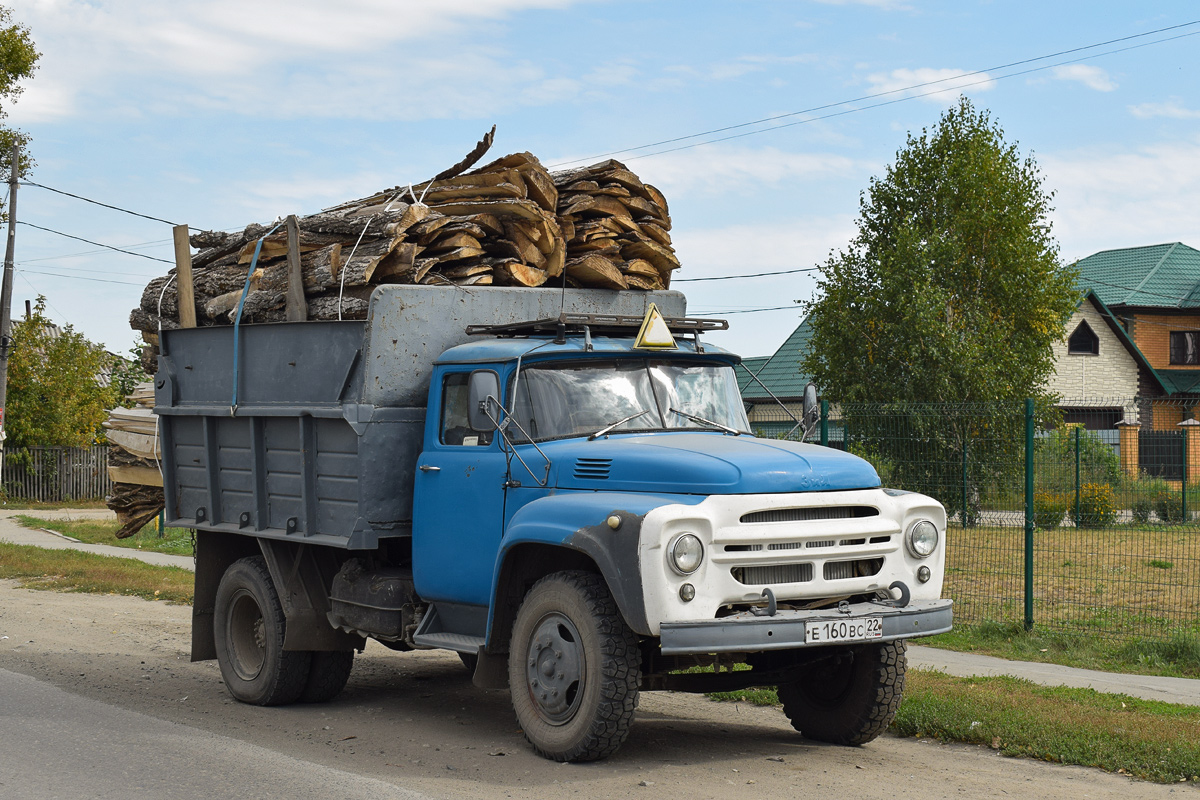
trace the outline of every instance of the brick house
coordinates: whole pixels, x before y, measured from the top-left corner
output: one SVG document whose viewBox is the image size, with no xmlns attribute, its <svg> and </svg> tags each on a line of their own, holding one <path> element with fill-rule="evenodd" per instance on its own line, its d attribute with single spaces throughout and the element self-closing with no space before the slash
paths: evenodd
<svg viewBox="0 0 1200 800">
<path fill-rule="evenodd" d="M 1128 391 L 1129 363 L 1122 370 L 1111 364 L 1113 388 L 1109 396 L 1141 397 L 1140 423 L 1158 431 L 1173 430 L 1182 420 L 1194 418 L 1200 399 L 1200 251 L 1179 242 L 1103 251 L 1078 261 L 1079 283 L 1095 301 L 1091 305 L 1120 340 L 1122 331 L 1134 348 L 1125 347 L 1138 367 L 1136 392 Z M 1072 357 L 1084 348 L 1086 336 L 1079 327 L 1087 318 L 1071 319 L 1064 355 L 1058 359 L 1060 375 L 1067 379 L 1076 371 L 1086 368 L 1087 361 Z M 1073 392 L 1057 389 L 1063 397 L 1071 397 Z"/>
</svg>

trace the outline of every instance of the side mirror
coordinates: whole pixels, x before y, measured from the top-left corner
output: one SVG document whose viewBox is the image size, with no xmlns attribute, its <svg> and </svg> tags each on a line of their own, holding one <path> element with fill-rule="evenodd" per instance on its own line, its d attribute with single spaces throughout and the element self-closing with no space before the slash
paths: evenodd
<svg viewBox="0 0 1200 800">
<path fill-rule="evenodd" d="M 820 416 L 820 409 L 817 392 L 815 385 L 810 382 L 805 387 L 803 398 L 802 427 L 806 432 L 812 430 L 818 421 Z"/>
<path fill-rule="evenodd" d="M 499 414 L 498 398 L 500 394 L 499 376 L 492 370 L 475 370 L 469 375 L 468 390 L 468 420 L 471 430 L 478 432 L 494 432 Z"/>
</svg>

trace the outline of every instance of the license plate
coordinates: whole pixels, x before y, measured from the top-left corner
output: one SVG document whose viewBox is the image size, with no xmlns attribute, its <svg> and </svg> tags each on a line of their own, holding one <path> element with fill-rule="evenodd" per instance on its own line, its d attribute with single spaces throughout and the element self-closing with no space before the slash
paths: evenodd
<svg viewBox="0 0 1200 800">
<path fill-rule="evenodd" d="M 883 634 L 881 618 L 875 617 L 812 621 L 806 623 L 806 642 L 810 644 L 861 641 L 881 638 Z"/>
</svg>

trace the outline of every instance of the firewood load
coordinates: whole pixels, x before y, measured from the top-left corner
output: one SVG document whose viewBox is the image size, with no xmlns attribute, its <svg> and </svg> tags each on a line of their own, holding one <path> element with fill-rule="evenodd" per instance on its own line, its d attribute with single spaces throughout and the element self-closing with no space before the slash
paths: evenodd
<svg viewBox="0 0 1200 800">
<path fill-rule="evenodd" d="M 670 245 L 668 211 L 662 195 L 616 161 L 551 175 L 532 153 L 515 153 L 465 172 L 490 146 L 490 133 L 464 161 L 423 184 L 397 187 L 296 220 L 296 245 L 307 320 L 365 319 L 371 290 L 380 283 L 475 286 L 498 285 L 648 290 L 668 287 L 672 270 L 680 266 Z M 196 324 L 202 326 L 233 324 L 241 301 L 243 323 L 284 321 L 288 316 L 289 237 L 286 229 L 253 224 L 240 233 L 202 232 L 191 235 L 190 244 L 200 250 L 191 259 Z M 156 349 L 158 330 L 180 327 L 176 270 L 148 283 L 129 323 Z M 156 368 L 149 350 L 144 366 L 151 372 Z M 257 247 L 258 256 L 246 290 L 247 276 Z"/>
<path fill-rule="evenodd" d="M 117 514 L 121 527 L 116 534 L 118 538 L 126 538 L 135 534 L 158 515 L 164 506 L 161 472 L 159 466 L 160 456 L 157 420 L 153 413 L 154 395 L 152 383 L 143 383 L 138 385 L 128 399 L 133 402 L 132 408 L 116 408 L 111 410 L 109 418 L 103 423 L 109 443 L 109 475 L 113 482 L 112 492 L 106 499 L 106 504 Z"/>
<path fill-rule="evenodd" d="M 648 290 L 669 288 L 671 272 L 681 266 L 672 249 L 669 231 L 671 223 L 665 198 L 655 187 L 644 183 L 620 162 L 611 160 L 591 166 L 552 174 L 558 192 L 558 221 L 567 242 L 566 274 L 576 285 L 618 289 L 639 289 Z"/>
</svg>

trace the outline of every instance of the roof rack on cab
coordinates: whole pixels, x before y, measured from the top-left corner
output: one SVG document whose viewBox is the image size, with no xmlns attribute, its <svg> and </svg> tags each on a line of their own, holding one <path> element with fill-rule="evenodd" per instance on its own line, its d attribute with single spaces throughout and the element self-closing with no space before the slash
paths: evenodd
<svg viewBox="0 0 1200 800">
<path fill-rule="evenodd" d="M 564 313 L 556 317 L 504 324 L 482 325 L 471 325 L 466 328 L 467 335 L 483 334 L 501 337 L 554 333 L 562 340 L 567 333 L 588 333 L 595 335 L 629 336 L 637 334 L 645 318 L 637 316 L 572 313 Z M 667 317 L 663 319 L 672 332 L 698 334 L 709 331 L 728 330 L 728 321 L 721 319 L 681 317 Z"/>
</svg>

